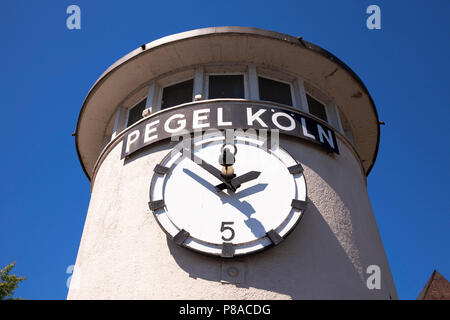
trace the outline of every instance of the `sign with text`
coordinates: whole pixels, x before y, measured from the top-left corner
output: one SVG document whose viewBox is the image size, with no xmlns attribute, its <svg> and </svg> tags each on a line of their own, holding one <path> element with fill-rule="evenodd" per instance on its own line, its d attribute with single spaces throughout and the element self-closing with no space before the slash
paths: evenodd
<svg viewBox="0 0 450 320">
<path fill-rule="evenodd" d="M 191 105 L 159 113 L 145 119 L 129 130 L 123 137 L 122 158 L 123 158 L 144 147 L 165 139 L 180 135 L 184 132 L 191 132 L 212 129 L 224 130 L 228 129 L 278 130 L 280 134 L 293 136 L 313 142 L 334 153 L 339 154 L 335 133 L 331 128 L 312 118 L 289 109 L 269 105 L 240 102 L 210 102 Z"/>
</svg>

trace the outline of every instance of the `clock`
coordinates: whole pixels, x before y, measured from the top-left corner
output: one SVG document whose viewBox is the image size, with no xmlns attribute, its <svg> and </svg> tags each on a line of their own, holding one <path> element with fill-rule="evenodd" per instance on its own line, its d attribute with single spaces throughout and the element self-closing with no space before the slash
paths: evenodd
<svg viewBox="0 0 450 320">
<path fill-rule="evenodd" d="M 172 241 L 183 247 L 205 254 L 226 258 L 241 256 L 261 251 L 278 244 L 291 232 L 300 220 L 306 208 L 307 189 L 302 166 L 285 150 L 279 146 L 268 148 L 267 141 L 251 135 L 235 134 L 232 140 L 226 138 L 224 133 L 217 133 L 192 140 L 189 148 L 185 148 L 182 142 L 169 152 L 160 163 L 155 166 L 150 188 L 150 199 L 149 206 L 160 226 Z"/>
</svg>

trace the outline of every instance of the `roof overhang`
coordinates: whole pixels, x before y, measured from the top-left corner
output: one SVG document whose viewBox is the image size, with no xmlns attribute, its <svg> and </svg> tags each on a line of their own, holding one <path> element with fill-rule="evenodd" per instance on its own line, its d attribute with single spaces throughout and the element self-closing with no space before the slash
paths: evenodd
<svg viewBox="0 0 450 320">
<path fill-rule="evenodd" d="M 378 150 L 380 133 L 378 116 L 373 100 L 365 86 L 357 75 L 345 64 L 331 53 L 300 38 L 266 30 L 244 27 L 215 27 L 184 32 L 165 37 L 146 44 L 144 48 L 140 47 L 121 58 L 105 71 L 95 83 L 86 97 L 79 115 L 75 137 L 76 148 L 82 167 L 89 179 L 93 176 L 93 169 L 101 151 L 102 140 L 106 126 L 119 105 L 128 94 L 152 79 L 175 70 L 183 69 L 187 67 L 211 63 L 227 63 L 231 62 L 255 64 L 288 71 L 297 74 L 307 81 L 315 85 L 332 97 L 350 123 L 356 148 L 367 176 L 374 165 Z"/>
</svg>

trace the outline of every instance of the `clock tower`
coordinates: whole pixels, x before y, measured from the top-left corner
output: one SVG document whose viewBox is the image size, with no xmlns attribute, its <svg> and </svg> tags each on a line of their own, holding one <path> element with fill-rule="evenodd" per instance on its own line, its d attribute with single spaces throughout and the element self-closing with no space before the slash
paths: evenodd
<svg viewBox="0 0 450 320">
<path fill-rule="evenodd" d="M 75 144 L 82 168 L 91 183 L 91 199 L 67 299 L 397 299 L 397 294 L 367 193 L 367 177 L 375 162 L 379 144 L 379 120 L 373 99 L 359 77 L 346 65 L 331 53 L 301 38 L 255 28 L 219 27 L 195 30 L 173 35 L 145 44 L 120 59 L 104 72 L 90 90 L 82 106 L 75 134 Z"/>
</svg>

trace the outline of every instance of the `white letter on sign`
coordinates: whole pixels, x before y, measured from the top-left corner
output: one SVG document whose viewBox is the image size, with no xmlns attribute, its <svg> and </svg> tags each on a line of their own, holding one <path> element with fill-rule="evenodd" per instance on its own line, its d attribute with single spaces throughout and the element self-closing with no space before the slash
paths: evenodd
<svg viewBox="0 0 450 320">
<path fill-rule="evenodd" d="M 199 115 L 202 113 L 209 113 L 210 111 L 210 109 L 201 109 L 199 110 L 195 110 L 193 113 L 193 129 L 197 129 L 207 127 L 211 126 L 210 125 L 209 123 L 199 123 L 199 121 L 208 119 L 208 116 L 206 115 Z"/>
<path fill-rule="evenodd" d="M 328 133 L 328 136 L 325 132 L 321 125 L 317 124 L 318 131 L 320 143 L 324 143 L 324 136 L 330 146 L 334 149 L 335 148 L 334 143 L 332 137 L 331 131 L 327 129 Z"/>
<path fill-rule="evenodd" d="M 135 143 L 138 139 L 140 135 L 140 134 L 139 130 L 135 130 L 129 134 L 127 138 L 126 153 L 127 153 L 130 151 L 130 147 L 132 143 Z"/>
<path fill-rule="evenodd" d="M 157 120 L 152 122 L 151 122 L 146 125 L 145 130 L 144 139 L 144 143 L 146 143 L 157 138 L 157 134 L 150 136 L 151 133 L 156 132 L 157 129 L 155 128 L 151 128 L 151 127 L 156 125 L 161 121 Z"/>
<path fill-rule="evenodd" d="M 249 126 L 253 125 L 253 122 L 256 120 L 261 126 L 266 127 L 268 126 L 258 117 L 261 115 L 266 111 L 265 109 L 261 109 L 259 110 L 254 114 L 252 114 L 252 108 L 247 108 L 247 122 Z"/>
<path fill-rule="evenodd" d="M 280 129 L 287 131 L 291 131 L 295 129 L 295 122 L 293 118 L 289 115 L 283 112 L 277 112 L 272 115 L 272 122 Z M 285 126 L 281 125 L 278 121 L 279 116 L 283 116 L 290 121 L 290 125 L 289 126 Z"/>
<path fill-rule="evenodd" d="M 164 125 L 164 130 L 168 133 L 173 134 L 185 129 L 186 125 L 186 121 L 183 114 L 174 114 L 167 119 Z M 181 119 L 177 121 L 178 127 L 174 128 L 170 128 L 169 125 L 174 119 Z"/>
<path fill-rule="evenodd" d="M 218 108 L 218 126 L 228 126 L 232 125 L 232 122 L 224 122 L 223 119 L 223 108 Z"/>
<path fill-rule="evenodd" d="M 310 133 L 308 131 L 306 126 L 306 122 L 304 118 L 301 118 L 302 129 L 303 133 L 304 136 L 312 139 L 316 140 L 316 137 Z"/>
</svg>

